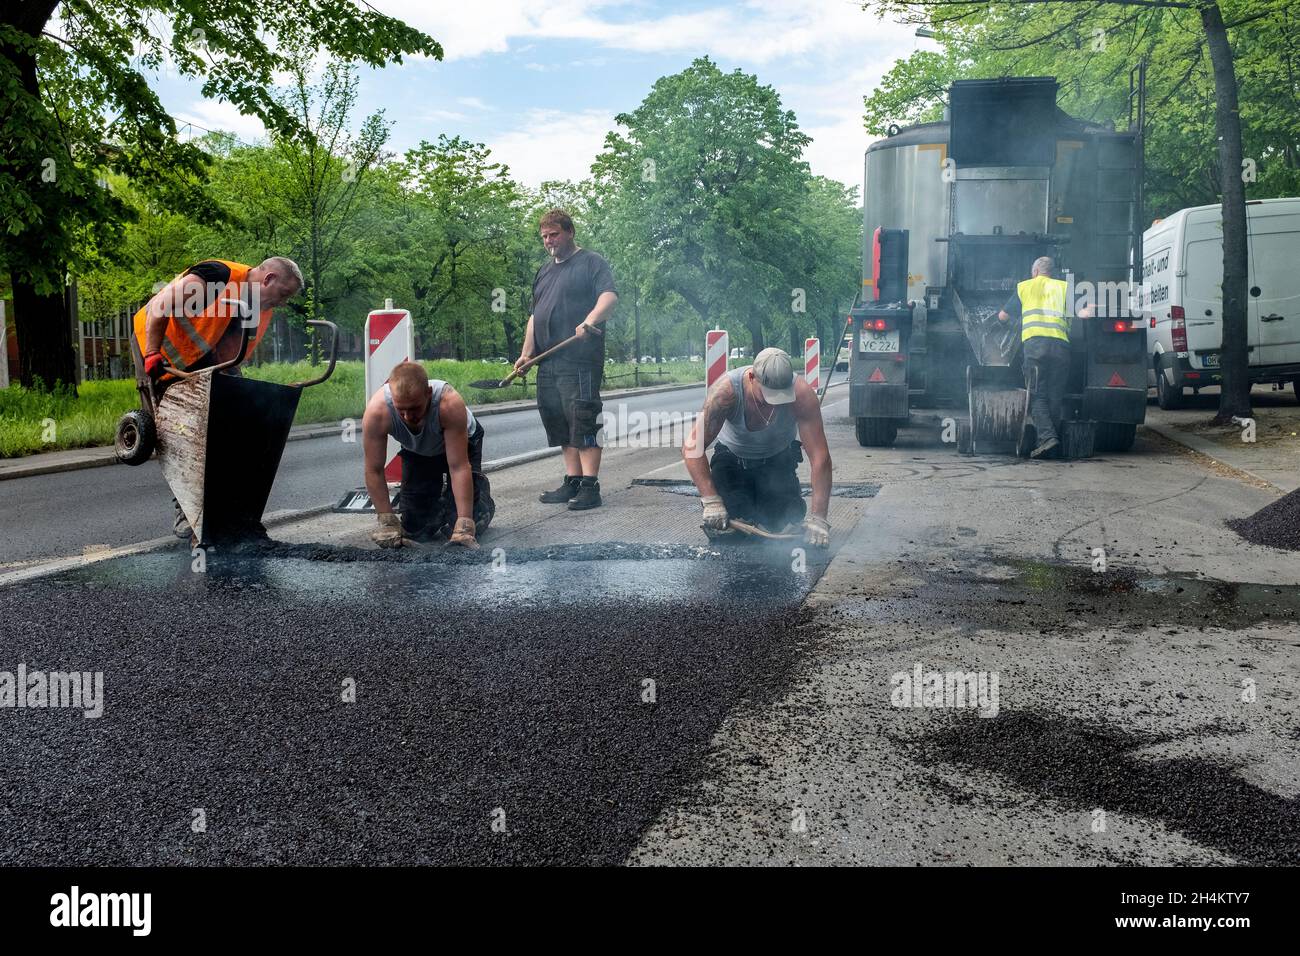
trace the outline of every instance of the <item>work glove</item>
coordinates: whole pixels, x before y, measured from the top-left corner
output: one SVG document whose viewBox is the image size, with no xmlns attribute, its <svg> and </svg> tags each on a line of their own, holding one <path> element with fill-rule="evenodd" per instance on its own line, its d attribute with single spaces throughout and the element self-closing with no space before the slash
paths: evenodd
<svg viewBox="0 0 1300 956">
<path fill-rule="evenodd" d="M 381 548 L 398 548 L 404 544 L 399 515 L 390 512 L 378 514 L 379 529 L 371 534 L 371 540 Z"/>
<path fill-rule="evenodd" d="M 449 539 L 449 544 L 463 547 L 474 550 L 480 547 L 476 539 L 476 528 L 473 518 L 457 518 L 453 531 Z"/>
<path fill-rule="evenodd" d="M 148 377 L 155 380 L 163 374 L 163 368 L 164 360 L 160 351 L 152 351 L 145 355 L 143 362 L 145 372 Z"/>
<path fill-rule="evenodd" d="M 816 547 L 827 547 L 829 543 L 830 525 L 826 519 L 810 513 L 804 520 L 803 524 L 805 544 Z"/>
<path fill-rule="evenodd" d="M 721 497 L 713 494 L 713 496 L 702 496 L 701 501 L 703 508 L 703 526 L 709 528 L 720 531 L 727 528 L 729 516 Z"/>
</svg>

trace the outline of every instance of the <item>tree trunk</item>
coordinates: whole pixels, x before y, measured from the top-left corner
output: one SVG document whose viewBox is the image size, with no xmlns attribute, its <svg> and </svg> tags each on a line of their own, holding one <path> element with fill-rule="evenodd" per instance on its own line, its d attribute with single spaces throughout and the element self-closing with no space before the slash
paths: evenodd
<svg viewBox="0 0 1300 956">
<path fill-rule="evenodd" d="M 1221 179 L 1223 236 L 1223 286 L 1221 371 L 1222 383 L 1217 421 L 1226 421 L 1235 415 L 1249 416 L 1251 411 L 1247 343 L 1247 238 L 1244 182 L 1242 176 L 1242 140 L 1237 88 L 1232 52 L 1219 6 L 1216 2 L 1201 8 L 1200 13 L 1212 62 L 1216 93 L 1215 116 Z"/>
<path fill-rule="evenodd" d="M 63 280 L 65 264 L 38 257 L 40 273 L 35 274 L 37 266 L 11 269 L 10 278 L 13 296 L 21 384 L 31 388 L 37 379 L 48 389 L 60 382 L 76 388 L 77 366 L 71 340 L 70 306 Z M 6 170 L 11 176 L 19 169 L 20 190 L 39 203 L 42 190 L 42 151 L 38 145 L 14 144 L 22 153 L 7 149 Z M 57 6 L 56 0 L 42 0 L 19 6 L 6 14 L 2 22 L 30 36 L 38 36 Z M 41 99 L 35 57 L 24 50 L 0 45 L 0 55 L 10 60 L 18 71 L 24 91 L 37 100 Z M 6 241 L 18 250 L 41 249 L 40 225 L 9 236 Z M 38 295 L 36 287 L 42 277 L 64 291 Z M 16 258 L 33 262 L 26 254 Z"/>
<path fill-rule="evenodd" d="M 39 384 L 48 389 L 60 383 L 75 388 L 77 380 L 75 351 L 72 343 L 69 294 L 38 295 L 33 285 L 11 276 L 14 307 L 14 318 L 19 358 L 19 380 L 24 387 L 32 388 Z"/>
</svg>

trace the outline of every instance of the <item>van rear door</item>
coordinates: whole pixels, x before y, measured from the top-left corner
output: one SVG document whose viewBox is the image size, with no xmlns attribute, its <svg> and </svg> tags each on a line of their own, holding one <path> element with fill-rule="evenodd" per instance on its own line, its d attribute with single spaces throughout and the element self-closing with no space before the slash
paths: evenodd
<svg viewBox="0 0 1300 956">
<path fill-rule="evenodd" d="M 1222 268 L 1223 246 L 1219 235 L 1209 235 L 1211 224 L 1201 224 L 1195 231 L 1188 225 L 1188 238 L 1183 262 L 1182 295 L 1188 346 L 1192 368 L 1219 368 L 1219 351 L 1222 346 Z M 1212 227 L 1215 234 L 1220 231 L 1217 221 Z"/>
<path fill-rule="evenodd" d="M 1222 347 L 1223 267 L 1222 221 L 1220 206 L 1191 213 L 1186 230 L 1186 255 L 1184 261 L 1184 302 L 1188 342 L 1193 368 L 1220 368 L 1219 353 Z M 1258 312 L 1247 307 L 1246 322 L 1248 365 L 1257 365 L 1260 361 L 1258 349 L 1259 333 Z"/>
<path fill-rule="evenodd" d="M 1252 358 L 1252 365 L 1300 364 L 1300 221 L 1300 214 L 1290 211 L 1285 215 L 1252 216 L 1250 220 L 1251 232 L 1248 248 L 1251 262 L 1249 304 L 1252 327 L 1258 329 L 1257 361 Z"/>
</svg>

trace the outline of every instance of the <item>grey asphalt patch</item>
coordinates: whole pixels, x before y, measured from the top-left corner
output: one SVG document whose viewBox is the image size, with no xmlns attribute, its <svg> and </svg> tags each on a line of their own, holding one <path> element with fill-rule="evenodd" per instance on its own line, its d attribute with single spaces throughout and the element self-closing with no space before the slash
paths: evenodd
<svg viewBox="0 0 1300 956">
<path fill-rule="evenodd" d="M 359 549 L 334 549 L 334 560 L 304 560 L 292 545 L 260 555 L 211 552 L 206 573 L 193 573 L 188 549 L 116 559 L 8 590 L 0 635 L 0 664 L 104 672 L 104 716 L 35 709 L 0 713 L 0 740 L 10 772 L 0 803 L 0 821 L 11 838 L 0 844 L 0 864 L 618 863 L 665 802 L 699 773 L 701 757 L 723 716 L 740 701 L 762 702 L 780 693 L 794 662 L 799 603 L 823 567 L 791 571 L 788 550 L 719 561 L 706 549 L 606 545 L 543 551 L 512 550 L 502 571 L 482 562 L 491 552 L 392 557 Z M 355 683 L 355 703 L 342 700 L 350 681 Z M 190 829 L 201 809 L 206 832 Z"/>
<path fill-rule="evenodd" d="M 1295 866 L 1300 860 L 1300 798 L 1284 798 L 1240 778 L 1230 764 L 1190 758 L 1154 759 L 1138 757 L 1137 750 L 1168 742 L 1160 737 L 1140 735 L 1054 713 L 1005 712 L 992 721 L 969 715 L 909 748 L 920 764 L 951 763 L 1004 777 L 1015 786 L 1088 813 L 1097 808 L 1157 821 L 1200 843 L 1221 850 L 1248 864 Z M 1198 736 L 1218 735 L 1230 729 L 1210 726 L 1195 729 Z"/>
<path fill-rule="evenodd" d="M 630 856 L 632 863 L 749 864 L 1208 864 L 1293 863 L 1300 819 L 1296 687 L 1300 685 L 1300 589 L 1293 585 L 1242 584 L 1115 566 L 1096 576 L 1086 567 L 1010 559 L 993 552 L 958 551 L 939 559 L 870 566 L 810 608 L 790 693 L 772 706 L 733 710 L 709 749 L 709 773 L 666 809 Z M 895 682 L 919 666 L 924 673 L 998 675 L 1000 709 L 996 716 L 979 716 L 978 708 L 894 700 Z"/>
</svg>

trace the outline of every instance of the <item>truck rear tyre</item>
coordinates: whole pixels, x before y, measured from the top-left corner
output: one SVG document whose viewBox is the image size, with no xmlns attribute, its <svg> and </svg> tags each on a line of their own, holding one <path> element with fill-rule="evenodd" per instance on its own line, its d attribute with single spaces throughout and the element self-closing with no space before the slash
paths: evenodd
<svg viewBox="0 0 1300 956">
<path fill-rule="evenodd" d="M 1162 370 L 1157 369 L 1156 377 L 1157 401 L 1160 408 L 1167 410 L 1175 410 L 1183 407 L 1184 403 L 1183 390 L 1181 386 L 1173 386 L 1169 385 Z"/>
<path fill-rule="evenodd" d="M 897 433 L 897 425 L 889 419 L 875 418 L 857 418 L 855 421 L 856 435 L 859 445 L 866 447 L 882 447 L 892 445 L 895 441 Z"/>
<path fill-rule="evenodd" d="M 1106 452 L 1129 452 L 1135 442 L 1136 424 L 1131 424 L 1108 422 L 1099 422 L 1096 427 L 1095 438 L 1095 447 L 1097 451 Z"/>
<path fill-rule="evenodd" d="M 156 431 L 152 416 L 145 410 L 133 410 L 123 415 L 118 422 L 115 435 L 115 451 L 118 461 L 128 465 L 140 465 L 147 461 L 153 454 L 156 444 Z"/>
<path fill-rule="evenodd" d="M 1300 376 L 1292 380 L 1292 388 L 1298 402 L 1300 402 Z"/>
</svg>

